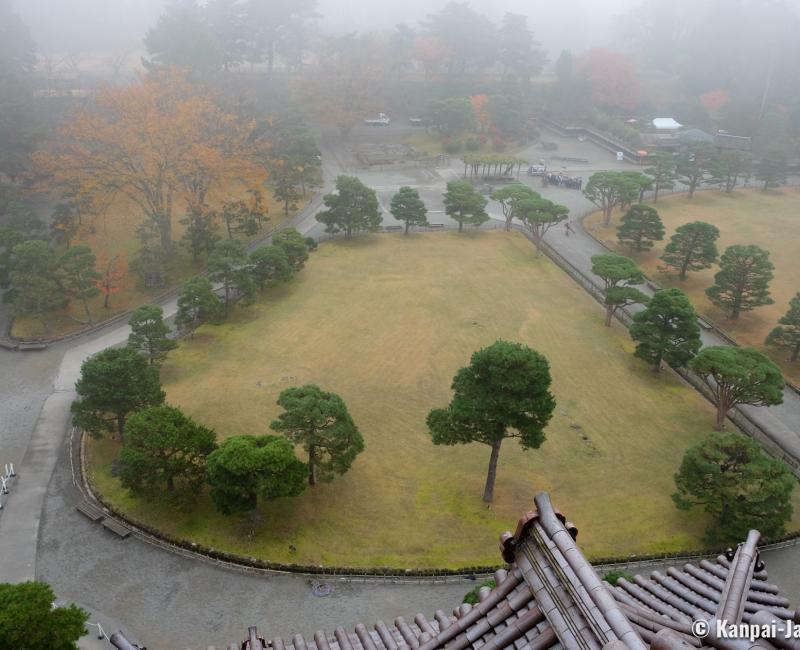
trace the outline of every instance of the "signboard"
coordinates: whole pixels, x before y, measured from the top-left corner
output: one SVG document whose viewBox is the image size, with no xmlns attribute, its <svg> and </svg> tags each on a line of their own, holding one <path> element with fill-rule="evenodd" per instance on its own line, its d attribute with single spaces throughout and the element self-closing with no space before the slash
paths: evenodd
<svg viewBox="0 0 800 650">
<path fill-rule="evenodd" d="M 620 151 L 616 152 L 616 158 L 618 162 L 623 162 L 624 160 L 624 153 Z"/>
</svg>

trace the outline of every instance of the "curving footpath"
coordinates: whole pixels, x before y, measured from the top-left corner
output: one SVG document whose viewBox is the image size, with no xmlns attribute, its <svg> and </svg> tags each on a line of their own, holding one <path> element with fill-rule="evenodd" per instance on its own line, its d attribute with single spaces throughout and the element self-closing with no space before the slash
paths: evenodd
<svg viewBox="0 0 800 650">
<path fill-rule="evenodd" d="M 116 324 L 88 333 L 43 352 L 15 353 L 0 352 L 0 392 L 6 384 L 14 387 L 4 399 L 0 429 L 3 438 L 0 451 L 14 460 L 19 474 L 0 514 L 0 581 L 16 582 L 41 577 L 52 581 L 61 597 L 88 603 L 98 609 L 117 608 L 109 615 L 155 633 L 149 626 L 164 608 L 171 608 L 170 624 L 177 629 L 202 631 L 205 639 L 231 624 L 242 630 L 246 624 L 265 620 L 267 609 L 285 615 L 281 623 L 296 627 L 292 621 L 305 622 L 310 611 L 320 621 L 331 615 L 345 621 L 341 606 L 358 617 L 367 609 L 405 609 L 400 602 L 421 607 L 433 597 L 452 596 L 465 590 L 463 585 L 408 586 L 401 592 L 387 588 L 343 588 L 343 601 L 309 601 L 301 579 L 290 577 L 261 579 L 196 565 L 184 558 L 172 557 L 136 540 L 124 547 L 84 521 L 69 507 L 75 503 L 64 473 L 67 453 L 64 443 L 69 422 L 69 408 L 82 362 L 97 351 L 126 342 L 129 327 Z M 378 187 L 382 205 L 400 184 L 416 185 L 430 207 L 439 207 L 445 182 L 460 176 L 455 167 L 432 172 L 365 172 L 361 175 L 367 183 Z M 775 437 L 781 447 L 800 459 L 800 396 L 787 390 L 783 406 L 767 408 L 746 407 L 747 415 Z M 321 194 L 332 189 L 336 174 L 352 170 L 344 147 L 323 137 L 321 145 L 326 183 L 321 193 L 289 223 L 305 234 L 318 235 L 322 229 L 313 217 L 321 206 Z M 557 230 L 547 236 L 551 246 L 584 274 L 591 276 L 591 255 L 607 251 L 573 219 L 574 234 L 567 237 Z M 769 552 L 768 565 L 773 562 L 773 577 L 796 599 L 800 599 L 800 546 Z M 209 622 L 194 607 L 198 584 L 225 601 L 214 611 L 237 611 L 256 620 L 221 621 L 216 614 Z M 586 213 L 594 207 L 577 191 L 554 187 L 540 188 L 534 179 L 524 178 L 542 194 L 569 207 L 573 215 Z M 574 170 L 586 177 L 594 171 L 618 167 L 611 154 L 593 149 L 591 157 L 603 160 L 595 169 Z M 727 343 L 712 332 L 703 332 L 704 345 L 723 345 Z M 24 433 L 41 401 L 41 410 L 28 442 Z M 161 303 L 167 318 L 177 310 L 176 298 Z M 126 579 L 138 598 L 119 590 Z M 564 149 L 586 145 L 565 141 Z M 26 376 L 30 368 L 38 372 L 35 378 Z M 157 634 L 168 646 L 173 639 Z M 37 550 L 41 551 L 41 567 L 37 565 Z M 528 157 L 536 159 L 540 153 L 531 151 Z M 254 590 L 265 593 L 253 600 Z M 387 224 L 395 223 L 385 211 Z M 443 214 L 436 221 L 449 222 Z"/>
</svg>

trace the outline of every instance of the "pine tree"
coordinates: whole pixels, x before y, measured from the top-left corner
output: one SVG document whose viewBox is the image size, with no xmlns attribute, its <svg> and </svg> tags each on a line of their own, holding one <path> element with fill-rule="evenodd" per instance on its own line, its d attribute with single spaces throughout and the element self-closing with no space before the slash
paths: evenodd
<svg viewBox="0 0 800 650">
<path fill-rule="evenodd" d="M 711 267 L 718 257 L 718 251 L 715 243 L 719 236 L 719 230 L 714 226 L 704 222 L 696 221 L 679 226 L 666 246 L 663 254 L 660 259 L 666 264 L 660 269 L 677 271 L 680 279 L 685 280 L 688 271 L 696 271 Z"/>
<path fill-rule="evenodd" d="M 632 205 L 628 211 L 622 216 L 617 231 L 619 244 L 628 245 L 638 252 L 652 249 L 654 242 L 663 240 L 665 232 L 663 224 L 657 211 L 651 207 L 640 203 Z"/>
<path fill-rule="evenodd" d="M 755 245 L 734 245 L 727 248 L 720 259 L 720 270 L 715 276 L 715 285 L 706 289 L 706 294 L 715 305 L 729 311 L 729 319 L 737 320 L 742 312 L 751 310 L 758 306 L 775 303 L 769 293 L 769 283 L 773 277 L 774 266 L 769 260 L 769 253 Z"/>
<path fill-rule="evenodd" d="M 88 324 L 94 322 L 88 304 L 88 300 L 99 295 L 100 291 L 97 285 L 102 277 L 96 268 L 96 259 L 89 246 L 81 245 L 67 249 L 58 261 L 58 273 L 61 284 L 71 298 L 77 298 L 82 302 Z"/>
<path fill-rule="evenodd" d="M 146 357 L 151 365 L 160 365 L 165 359 L 168 351 L 177 347 L 177 343 L 169 337 L 170 329 L 163 320 L 163 311 L 161 307 L 156 305 L 143 305 L 135 309 L 129 321 L 131 332 L 128 339 L 128 346 L 139 353 Z"/>
<path fill-rule="evenodd" d="M 655 153 L 652 157 L 652 166 L 644 170 L 644 173 L 652 177 L 653 181 L 654 197 L 654 203 L 657 202 L 659 193 L 663 189 L 672 189 L 677 176 L 676 171 L 676 160 L 672 153 L 662 151 Z"/>
<path fill-rule="evenodd" d="M 651 363 L 655 372 L 661 369 L 662 360 L 673 366 L 684 366 L 701 348 L 700 331 L 697 320 L 697 315 L 687 296 L 680 289 L 666 289 L 657 292 L 650 300 L 646 308 L 634 315 L 629 331 L 632 339 L 638 343 L 634 355 Z"/>
<path fill-rule="evenodd" d="M 392 198 L 390 208 L 390 212 L 396 220 L 404 222 L 405 226 L 404 234 L 407 235 L 411 226 L 424 226 L 428 224 L 427 217 L 427 209 L 417 190 L 403 185 L 399 190 Z"/>
<path fill-rule="evenodd" d="M 220 312 L 220 301 L 213 289 L 212 284 L 209 279 L 203 276 L 196 276 L 185 283 L 178 298 L 177 304 L 178 308 L 175 320 L 175 324 L 179 331 L 188 331 L 193 332 L 199 325 L 212 321 L 217 318 Z"/>
<path fill-rule="evenodd" d="M 798 293 L 790 300 L 789 309 L 783 317 L 778 321 L 779 325 L 770 332 L 766 340 L 766 344 L 778 347 L 785 348 L 790 350 L 790 360 L 794 362 L 800 358 L 800 293 Z"/>
<path fill-rule="evenodd" d="M 450 218 L 458 222 L 460 233 L 463 229 L 464 224 L 478 226 L 488 221 L 489 217 L 485 210 L 487 203 L 486 199 L 469 181 L 460 180 L 447 182 L 447 189 L 444 195 L 445 212 Z"/>
</svg>

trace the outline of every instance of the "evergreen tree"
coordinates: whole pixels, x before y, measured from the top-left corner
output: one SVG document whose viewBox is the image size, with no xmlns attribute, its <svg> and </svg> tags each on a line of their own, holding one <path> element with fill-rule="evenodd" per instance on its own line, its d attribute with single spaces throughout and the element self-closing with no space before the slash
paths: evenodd
<svg viewBox="0 0 800 650">
<path fill-rule="evenodd" d="M 212 321 L 217 318 L 220 312 L 220 301 L 213 289 L 212 284 L 208 278 L 201 276 L 196 276 L 185 283 L 178 298 L 177 304 L 178 308 L 175 321 L 175 325 L 179 331 L 192 331 L 200 325 Z"/>
<path fill-rule="evenodd" d="M 652 164 L 652 166 L 645 169 L 644 173 L 652 177 L 653 181 L 654 199 L 654 203 L 657 202 L 659 193 L 663 189 L 672 189 L 677 176 L 676 169 L 676 160 L 672 153 L 660 151 L 650 156 Z"/>
<path fill-rule="evenodd" d="M 12 300 L 15 315 L 30 316 L 38 320 L 47 333 L 49 330 L 48 315 L 54 311 L 66 307 L 68 301 L 64 287 L 60 284 L 57 273 L 57 260 L 46 242 L 39 240 L 27 240 L 17 244 L 12 250 L 9 277 L 11 289 L 8 297 Z"/>
<path fill-rule="evenodd" d="M 770 332 L 766 340 L 766 344 L 790 350 L 790 360 L 794 362 L 800 358 L 800 293 L 798 293 L 790 300 L 789 309 L 783 317 L 778 321 L 779 325 Z"/>
<path fill-rule="evenodd" d="M 653 247 L 653 242 L 663 240 L 665 232 L 663 224 L 657 211 L 651 207 L 640 203 L 632 205 L 628 211 L 621 218 L 621 222 L 617 229 L 618 242 L 623 245 L 628 245 L 638 252 L 649 250 Z"/>
<path fill-rule="evenodd" d="M 331 481 L 335 474 L 343 474 L 349 469 L 356 457 L 364 448 L 363 438 L 352 419 L 343 400 L 336 394 L 323 391 L 315 384 L 286 389 L 281 393 L 277 402 L 285 411 L 269 426 L 274 430 L 280 432 L 295 445 L 302 445 L 308 455 L 308 482 L 310 486 L 315 486 L 318 480 Z"/>
<path fill-rule="evenodd" d="M 724 428 L 725 418 L 729 410 L 740 403 L 757 406 L 768 406 L 781 404 L 783 400 L 784 381 L 779 368 L 765 356 L 753 348 L 744 348 L 724 346 L 712 346 L 704 348 L 689 363 L 689 368 L 704 379 L 711 390 L 717 404 L 717 414 L 715 427 L 718 431 Z"/>
<path fill-rule="evenodd" d="M 688 190 L 688 198 L 692 199 L 696 190 L 705 183 L 709 182 L 709 172 L 713 165 L 717 152 L 712 144 L 700 144 L 691 146 L 679 153 L 676 162 L 676 173 L 678 182 L 686 186 Z"/>
<path fill-rule="evenodd" d="M 348 176 L 338 176 L 336 182 L 336 194 L 326 194 L 323 200 L 327 209 L 320 212 L 316 215 L 316 220 L 326 225 L 326 232 L 333 233 L 344 232 L 347 239 L 351 238 L 352 234 L 363 231 L 370 232 L 375 231 L 379 228 L 382 221 L 380 207 L 375 190 L 367 187 L 356 177 Z"/>
<path fill-rule="evenodd" d="M 737 185 L 741 177 L 750 177 L 752 166 L 752 156 L 747 152 L 735 150 L 725 150 L 715 157 L 710 167 L 712 182 L 719 183 L 724 186 L 725 193 L 730 193 Z"/>
<path fill-rule="evenodd" d="M 29 581 L 15 584 L 0 582 L 0 647 L 18 650 L 78 650 L 78 640 L 87 633 L 86 625 L 90 614 L 74 604 L 67 606 L 55 606 L 56 597 L 50 586 L 42 582 Z"/>
<path fill-rule="evenodd" d="M 183 243 L 190 252 L 195 263 L 205 256 L 209 255 L 220 238 L 216 232 L 218 228 L 213 214 L 201 209 L 191 208 L 187 209 L 186 217 L 179 222 L 185 226 L 183 238 Z"/>
<path fill-rule="evenodd" d="M 661 270 L 670 270 L 677 271 L 680 279 L 685 280 L 688 271 L 696 271 L 708 268 L 715 262 L 718 256 L 718 251 L 715 243 L 719 236 L 719 230 L 714 226 L 705 222 L 695 221 L 678 227 L 666 246 L 663 254 L 660 259 L 665 263 Z"/>
<path fill-rule="evenodd" d="M 266 245 L 258 248 L 249 254 L 248 260 L 250 272 L 258 288 L 262 290 L 267 287 L 271 287 L 291 279 L 293 272 L 284 249 L 274 245 Z"/>
<path fill-rule="evenodd" d="M 520 219 L 530 233 L 535 245 L 537 255 L 541 254 L 541 246 L 545 235 L 551 227 L 567 219 L 569 212 L 567 207 L 554 203 L 550 200 L 539 197 L 537 198 L 523 198 L 517 201 L 514 208 L 515 216 Z"/>
<path fill-rule="evenodd" d="M 431 410 L 426 420 L 434 445 L 452 445 L 479 442 L 492 447 L 483 498 L 488 504 L 492 501 L 500 449 L 504 438 L 518 438 L 523 449 L 536 449 L 545 441 L 544 430 L 550 419 L 557 403 L 549 390 L 551 382 L 548 362 L 543 355 L 521 344 L 499 340 L 493 344 L 474 353 L 469 366 L 459 369 L 452 382 L 454 397 L 447 408 Z"/>
<path fill-rule="evenodd" d="M 459 224 L 459 233 L 463 230 L 463 224 L 478 226 L 488 221 L 489 217 L 485 210 L 487 203 L 486 199 L 469 181 L 460 180 L 448 182 L 444 198 L 445 213 Z"/>
<path fill-rule="evenodd" d="M 603 280 L 606 310 L 605 319 L 605 325 L 610 327 L 613 316 L 617 309 L 637 303 L 647 303 L 648 299 L 646 295 L 632 286 L 643 283 L 646 277 L 632 259 L 615 253 L 595 255 L 591 258 L 592 264 L 592 272 Z"/>
<path fill-rule="evenodd" d="M 166 395 L 161 389 L 157 370 L 131 348 L 121 348 L 108 348 L 85 360 L 81 367 L 81 375 L 75 386 L 78 397 L 71 405 L 73 423 L 92 435 L 100 437 L 103 432 L 115 431 L 122 438 L 125 421 L 130 413 L 151 406 L 162 404 Z"/>
<path fill-rule="evenodd" d="M 175 407 L 161 405 L 151 407 L 132 414 L 126 422 L 123 437 L 123 445 L 120 455 L 120 479 L 122 486 L 130 490 L 132 494 L 156 502 L 165 497 L 185 503 L 198 496 L 205 477 L 205 459 L 216 448 L 214 431 L 198 424 Z"/>
<path fill-rule="evenodd" d="M 150 365 L 159 365 L 165 360 L 168 351 L 177 347 L 177 343 L 169 337 L 170 327 L 164 322 L 162 307 L 155 305 L 143 305 L 134 310 L 129 321 L 131 332 L 128 339 L 128 346 L 132 349 L 146 357 Z"/>
<path fill-rule="evenodd" d="M 644 175 L 634 172 L 602 171 L 592 174 L 583 190 L 584 196 L 602 210 L 604 216 L 603 225 L 607 227 L 610 222 L 611 215 L 615 207 L 629 205 L 641 194 Z"/>
<path fill-rule="evenodd" d="M 510 231 L 513 220 L 516 216 L 516 208 L 522 199 L 536 199 L 541 198 L 539 193 L 536 192 L 528 186 L 523 184 L 508 184 L 496 190 L 491 194 L 490 198 L 500 203 L 506 222 L 506 231 Z"/>
<path fill-rule="evenodd" d="M 741 312 L 751 310 L 758 306 L 775 303 L 769 293 L 769 283 L 772 279 L 774 266 L 769 260 L 769 253 L 756 245 L 734 245 L 727 248 L 720 259 L 720 270 L 715 276 L 715 285 L 706 289 L 706 294 L 715 305 L 729 312 L 729 319 L 737 320 Z"/>
<path fill-rule="evenodd" d="M 299 495 L 305 488 L 308 471 L 307 466 L 296 457 L 291 442 L 278 436 L 260 436 L 240 435 L 227 438 L 206 458 L 206 478 L 211 487 L 211 496 L 217 509 L 225 515 L 254 511 L 260 498 L 268 500 Z"/>
<path fill-rule="evenodd" d="M 228 315 L 231 304 L 236 300 L 243 298 L 247 300 L 251 298 L 254 290 L 254 283 L 247 270 L 247 260 L 243 244 L 237 240 L 223 240 L 216 245 L 211 254 L 208 261 L 209 274 L 212 280 L 221 283 L 224 291 L 223 310 L 224 317 Z"/>
<path fill-rule="evenodd" d="M 632 339 L 638 343 L 634 355 L 652 364 L 656 372 L 660 370 L 662 360 L 673 366 L 683 366 L 696 355 L 701 346 L 700 331 L 696 313 L 687 296 L 680 289 L 666 289 L 657 292 L 650 300 L 646 308 L 634 316 L 629 331 Z"/>
<path fill-rule="evenodd" d="M 390 212 L 396 220 L 404 222 L 405 226 L 404 234 L 407 235 L 411 226 L 424 226 L 428 225 L 427 216 L 427 209 L 417 190 L 403 185 L 399 190 L 392 198 L 390 208 Z"/>
<path fill-rule="evenodd" d="M 757 529 L 768 540 L 781 538 L 792 515 L 791 497 L 797 482 L 788 468 L 779 460 L 769 457 L 755 441 L 739 433 L 713 433 L 708 438 L 687 450 L 679 470 L 674 477 L 677 489 L 672 498 L 679 509 L 688 510 L 699 505 L 713 518 L 706 531 L 707 542 L 714 546 L 736 543 L 745 538 L 750 530 Z"/>
<path fill-rule="evenodd" d="M 70 297 L 79 299 L 83 305 L 88 324 L 94 322 L 88 304 L 88 300 L 99 295 L 100 291 L 97 285 L 102 276 L 96 269 L 96 259 L 89 246 L 81 245 L 67 249 L 58 261 L 58 274 L 61 285 Z"/>
<path fill-rule="evenodd" d="M 284 251 L 291 268 L 295 273 L 301 270 L 308 258 L 308 247 L 304 238 L 295 228 L 287 228 L 278 231 L 273 234 L 271 239 L 272 245 L 276 246 Z"/>
</svg>

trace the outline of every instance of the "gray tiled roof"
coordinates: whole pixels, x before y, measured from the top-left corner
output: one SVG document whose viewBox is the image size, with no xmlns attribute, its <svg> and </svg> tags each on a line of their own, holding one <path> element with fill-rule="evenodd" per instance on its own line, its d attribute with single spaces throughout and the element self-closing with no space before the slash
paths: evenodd
<svg viewBox="0 0 800 650">
<path fill-rule="evenodd" d="M 286 650 L 451 650 L 475 649 L 488 650 L 685 650 L 710 646 L 722 650 L 745 650 L 753 644 L 740 645 L 728 639 L 716 639 L 713 633 L 701 641 L 691 635 L 691 623 L 697 619 L 724 620 L 729 623 L 777 621 L 779 625 L 799 618 L 775 585 L 769 583 L 756 548 L 760 535 L 754 530 L 736 550 L 711 560 L 653 573 L 648 577 L 637 576 L 630 582 L 621 578 L 615 587 L 601 581 L 576 544 L 577 529 L 552 507 L 547 493 L 539 493 L 535 499 L 536 509 L 520 518 L 515 534 L 507 533 L 501 537 L 501 552 L 510 569 L 495 572 L 496 588 L 481 587 L 477 605 L 460 604 L 450 614 L 438 609 L 430 619 L 421 613 L 408 621 L 400 617 L 389 624 L 379 621 L 371 628 L 359 623 L 352 632 L 338 627 L 332 634 L 317 631 L 312 638 L 262 639 L 253 627 L 242 644 L 230 644 L 227 648 Z M 800 650 L 800 642 L 794 647 L 761 639 L 757 645 L 763 650 L 775 649 Z M 121 635 L 114 635 L 111 642 L 123 649 L 133 648 Z"/>
</svg>

